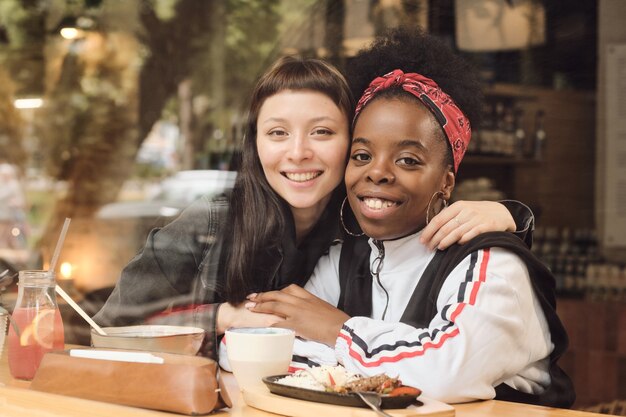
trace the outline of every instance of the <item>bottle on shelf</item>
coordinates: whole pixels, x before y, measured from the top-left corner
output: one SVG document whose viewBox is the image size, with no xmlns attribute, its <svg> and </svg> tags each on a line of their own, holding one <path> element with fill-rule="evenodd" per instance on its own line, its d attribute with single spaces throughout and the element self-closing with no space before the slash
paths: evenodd
<svg viewBox="0 0 626 417">
<path fill-rule="evenodd" d="M 537 257 L 541 258 L 543 253 L 543 245 L 545 237 L 545 229 L 541 226 L 536 226 L 533 235 L 533 242 L 531 250 Z"/>
<path fill-rule="evenodd" d="M 478 146 L 478 151 L 482 154 L 492 154 L 494 139 L 496 135 L 495 114 L 493 103 L 485 101 L 483 109 L 483 113 L 482 122 L 480 128 Z"/>
<path fill-rule="evenodd" d="M 624 302 L 626 302 L 626 267 L 622 267 L 619 280 L 619 301 Z"/>
<path fill-rule="evenodd" d="M 537 160 L 542 160 L 544 156 L 547 138 L 544 126 L 545 120 L 545 112 L 542 110 L 538 110 L 535 117 L 535 125 L 533 143 L 533 153 L 532 157 Z"/>
<path fill-rule="evenodd" d="M 576 269 L 574 264 L 571 259 L 567 259 L 563 270 L 564 278 L 564 293 L 570 296 L 576 295 L 578 291 L 577 284 L 576 273 Z"/>
<path fill-rule="evenodd" d="M 506 106 L 503 115 L 501 140 L 502 140 L 500 148 L 501 154 L 509 157 L 514 156 L 515 152 L 516 142 L 516 132 L 515 117 L 513 109 L 511 106 Z"/>
<path fill-rule="evenodd" d="M 575 281 L 576 295 L 579 297 L 584 297 L 588 290 L 586 276 L 587 264 L 585 260 L 579 260 L 575 265 Z"/>
<path fill-rule="evenodd" d="M 526 145 L 527 147 L 526 132 L 523 126 L 524 113 L 523 109 L 519 107 L 515 109 L 514 116 L 514 127 L 515 131 L 514 136 L 514 149 L 513 153 L 515 157 L 519 158 L 523 158 L 525 153 Z"/>
<path fill-rule="evenodd" d="M 608 286 L 606 299 L 610 301 L 620 301 L 621 277 L 621 268 L 617 265 L 612 265 L 609 270 L 607 281 Z"/>
<path fill-rule="evenodd" d="M 561 229 L 561 235 L 560 237 L 558 250 L 559 254 L 564 255 L 568 255 L 572 252 L 571 237 L 570 230 L 567 226 Z"/>
<path fill-rule="evenodd" d="M 608 264 L 600 264 L 598 268 L 598 273 L 597 277 L 599 290 L 599 300 L 604 301 L 608 300 L 610 295 L 610 274 L 611 266 Z"/>
<path fill-rule="evenodd" d="M 532 250 L 552 272 L 555 278 L 557 294 L 561 296 L 580 298 L 586 297 L 592 300 L 605 301 L 623 300 L 626 296 L 626 269 L 604 261 L 599 254 L 595 229 L 591 228 L 550 227 L 546 228 L 538 227 L 535 231 L 535 237 Z"/>
<path fill-rule="evenodd" d="M 467 148 L 467 154 L 471 154 L 472 155 L 478 154 L 480 151 L 480 128 L 472 128 L 471 138 Z"/>
<path fill-rule="evenodd" d="M 570 287 L 572 287 L 571 283 L 568 282 L 566 275 L 566 261 L 565 257 L 550 254 L 546 258 L 550 264 L 548 266 L 555 278 L 556 292 L 560 294 L 564 294 L 568 292 Z"/>
<path fill-rule="evenodd" d="M 542 251 L 544 255 L 549 255 L 553 254 L 557 252 L 558 238 L 559 234 L 558 232 L 558 228 L 554 227 L 548 227 L 545 233 L 545 237 Z"/>
<path fill-rule="evenodd" d="M 498 155 L 506 155 L 507 141 L 507 137 L 505 127 L 505 107 L 503 101 L 498 101 L 495 106 L 495 127 L 494 132 L 495 132 L 492 145 L 491 153 Z"/>
</svg>

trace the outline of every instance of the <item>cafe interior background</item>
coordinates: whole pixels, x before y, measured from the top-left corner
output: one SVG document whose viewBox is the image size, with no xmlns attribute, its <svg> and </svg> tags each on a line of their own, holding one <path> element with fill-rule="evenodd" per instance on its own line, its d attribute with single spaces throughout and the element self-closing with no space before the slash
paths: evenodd
<svg viewBox="0 0 626 417">
<path fill-rule="evenodd" d="M 575 381 L 579 407 L 626 398 L 626 24 L 626 0 L 234 0 L 212 1 L 180 0 L 0 0 L 0 271 L 47 267 L 64 218 L 73 219 L 56 271 L 59 283 L 93 315 L 118 279 L 121 268 L 141 247 L 149 229 L 171 222 L 184 207 L 201 194 L 215 194 L 232 186 L 248 95 L 258 75 L 279 56 L 287 54 L 322 57 L 345 69 L 354 53 L 386 29 L 400 25 L 419 25 L 451 45 L 479 68 L 485 87 L 484 123 L 476 128 L 472 146 L 460 169 L 455 199 L 518 199 L 531 206 L 536 216 L 533 249 L 557 276 L 558 308 L 572 343 L 561 364 Z M 89 343 L 88 328 L 63 304 L 67 343 Z M 10 309 L 16 294 L 15 279 L 1 281 L 0 303 Z"/>
</svg>

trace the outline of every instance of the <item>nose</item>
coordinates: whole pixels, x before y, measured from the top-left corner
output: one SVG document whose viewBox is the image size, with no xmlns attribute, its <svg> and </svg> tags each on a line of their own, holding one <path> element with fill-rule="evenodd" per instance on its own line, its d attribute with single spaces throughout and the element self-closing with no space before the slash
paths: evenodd
<svg viewBox="0 0 626 417">
<path fill-rule="evenodd" d="M 309 141 L 305 135 L 297 134 L 293 138 L 290 142 L 290 147 L 288 152 L 288 156 L 290 160 L 297 162 L 312 158 L 312 152 Z"/>
<path fill-rule="evenodd" d="M 373 183 L 378 185 L 383 184 L 392 184 L 395 180 L 395 176 L 392 170 L 391 163 L 382 159 L 373 159 L 369 166 L 369 169 L 367 173 L 367 179 Z"/>
</svg>

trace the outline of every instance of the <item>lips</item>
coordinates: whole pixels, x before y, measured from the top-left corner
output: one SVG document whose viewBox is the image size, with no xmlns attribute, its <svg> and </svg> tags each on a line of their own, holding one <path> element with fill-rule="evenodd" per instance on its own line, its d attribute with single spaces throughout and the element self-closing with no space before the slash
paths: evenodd
<svg viewBox="0 0 626 417">
<path fill-rule="evenodd" d="M 298 182 L 306 182 L 316 178 L 322 175 L 323 171 L 312 171 L 310 172 L 281 172 L 282 175 L 291 181 Z"/>
<path fill-rule="evenodd" d="M 363 215 L 367 217 L 377 218 L 381 216 L 385 216 L 394 211 L 403 204 L 403 201 L 394 196 L 383 193 L 377 192 L 375 193 L 361 193 L 357 194 L 361 209 L 360 210 Z"/>
</svg>

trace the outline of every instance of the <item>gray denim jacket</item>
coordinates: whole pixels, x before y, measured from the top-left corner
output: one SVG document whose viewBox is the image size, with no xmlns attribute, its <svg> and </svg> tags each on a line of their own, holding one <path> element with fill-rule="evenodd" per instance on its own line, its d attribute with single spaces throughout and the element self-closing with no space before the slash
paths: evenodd
<svg viewBox="0 0 626 417">
<path fill-rule="evenodd" d="M 214 358 L 216 349 L 215 324 L 217 308 L 220 302 L 219 293 L 218 267 L 222 243 L 222 230 L 227 218 L 228 200 L 225 196 L 212 199 L 202 197 L 181 213 L 176 220 L 162 228 L 151 230 L 144 247 L 123 270 L 115 288 L 103 307 L 93 318 L 102 326 L 122 326 L 142 323 L 182 325 L 201 327 L 206 331 L 205 342 L 200 354 Z"/>
</svg>

